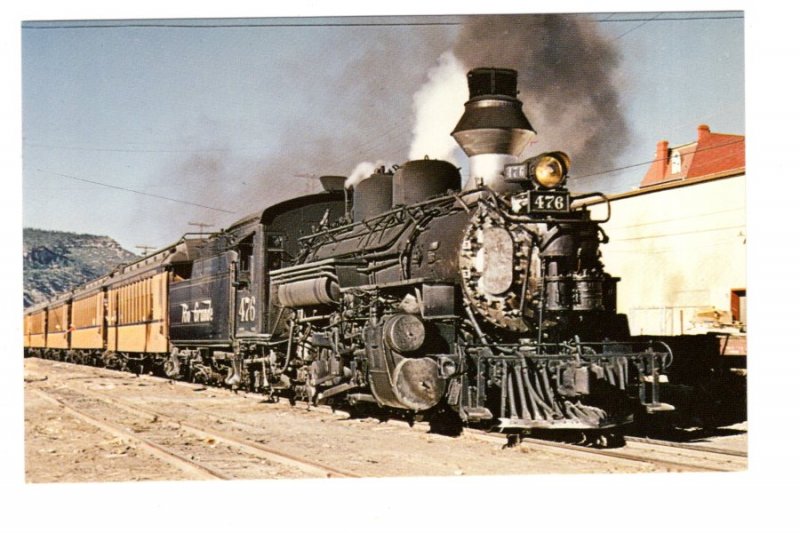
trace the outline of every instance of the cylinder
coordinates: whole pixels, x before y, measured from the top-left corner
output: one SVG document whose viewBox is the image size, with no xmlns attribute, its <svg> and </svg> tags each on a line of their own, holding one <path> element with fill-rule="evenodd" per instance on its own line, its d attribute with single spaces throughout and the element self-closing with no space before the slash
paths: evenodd
<svg viewBox="0 0 800 533">
<path fill-rule="evenodd" d="M 338 283 L 332 279 L 327 277 L 320 277 L 310 279 L 291 282 L 278 286 L 278 300 L 282 306 L 292 308 L 325 305 L 329 305 L 335 303 L 339 300 L 340 294 Z"/>
<path fill-rule="evenodd" d="M 394 205 L 409 205 L 421 202 L 430 198 L 444 194 L 450 191 L 458 191 L 461 187 L 461 177 L 457 168 L 452 164 L 446 161 L 430 159 L 408 161 L 395 173 L 393 187 Z"/>
</svg>

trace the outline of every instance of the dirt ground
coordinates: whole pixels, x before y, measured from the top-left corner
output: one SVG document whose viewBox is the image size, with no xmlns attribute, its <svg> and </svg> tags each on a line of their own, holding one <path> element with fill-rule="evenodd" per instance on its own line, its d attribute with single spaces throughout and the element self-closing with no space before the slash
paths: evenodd
<svg viewBox="0 0 800 533">
<path fill-rule="evenodd" d="M 146 415 L 132 423 L 128 412 L 137 406 L 170 418 L 175 433 L 161 443 L 167 448 L 179 451 L 188 443 L 181 424 L 215 430 L 249 442 L 257 443 L 298 459 L 312 461 L 363 477 L 441 476 L 474 476 L 565 473 L 628 473 L 665 471 L 651 465 L 553 449 L 503 448 L 502 443 L 493 443 L 467 437 L 447 437 L 397 423 L 383 423 L 371 418 L 352 418 L 346 413 L 275 403 L 269 404 L 254 395 L 155 378 L 37 359 L 25 360 L 25 476 L 28 483 L 169 480 L 193 479 L 191 475 L 137 441 L 137 435 L 146 435 L 147 426 L 156 423 L 157 416 Z M 120 433 L 80 418 L 40 393 L 74 399 L 87 395 L 101 395 L 112 406 L 89 414 L 124 431 Z M 267 468 L 241 469 L 232 478 L 296 478 L 289 468 Z M 243 460 L 239 451 L 225 456 L 221 447 L 214 451 L 216 464 L 227 466 Z M 725 445 L 736 447 L 746 442 L 746 433 L 735 431 L 725 438 Z M 207 437 L 207 447 L 218 447 L 216 439 Z M 195 461 L 205 455 L 192 451 Z"/>
</svg>

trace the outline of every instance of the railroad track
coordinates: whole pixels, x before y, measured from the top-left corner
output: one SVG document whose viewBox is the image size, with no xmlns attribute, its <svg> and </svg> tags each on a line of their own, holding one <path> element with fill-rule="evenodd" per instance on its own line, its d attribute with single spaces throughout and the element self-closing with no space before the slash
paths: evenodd
<svg viewBox="0 0 800 533">
<path fill-rule="evenodd" d="M 695 470 L 727 472 L 742 471 L 747 469 L 747 455 L 717 448 L 686 445 L 679 443 L 660 441 L 641 441 L 626 438 L 626 445 L 622 453 L 629 453 L 638 457 L 651 457 L 656 461 L 667 463 L 684 464 Z"/>
<path fill-rule="evenodd" d="M 668 441 L 626 436 L 624 448 L 594 448 L 555 441 L 526 437 L 520 441 L 521 446 L 531 449 L 561 450 L 570 455 L 586 456 L 591 455 L 613 460 L 650 464 L 658 470 L 698 472 L 724 472 L 741 471 L 747 468 L 747 452 L 700 445 L 691 445 Z M 466 428 L 463 435 L 468 438 L 493 444 L 508 445 L 507 435 Z M 427 422 L 419 422 L 411 426 L 405 421 L 391 419 L 383 423 L 408 430 L 428 432 L 431 428 Z M 330 412 L 330 408 L 316 407 L 308 407 L 311 411 Z"/>
<path fill-rule="evenodd" d="M 655 470 L 709 472 L 741 471 L 747 468 L 747 452 L 697 445 L 689 445 L 668 441 L 626 436 L 626 446 L 618 448 L 592 448 L 554 441 L 525 437 L 519 444 L 531 450 L 559 450 L 566 455 L 586 457 L 593 456 L 608 462 L 629 462 L 652 465 Z M 308 460 L 293 457 L 279 451 L 266 448 L 259 443 L 241 440 L 234 436 L 190 425 L 165 413 L 141 406 L 127 403 L 99 392 L 82 391 L 82 394 L 100 397 L 131 412 L 173 421 L 202 438 L 211 439 L 245 450 L 249 447 L 259 450 L 263 459 L 272 454 L 270 459 L 290 467 L 299 468 L 312 475 L 331 477 L 359 477 L 353 474 L 321 465 L 300 466 Z M 478 430 L 466 429 L 464 435 L 468 438 L 493 444 L 507 444 L 507 436 L 502 434 L 491 434 Z M 398 420 L 388 420 L 390 425 L 418 431 L 429 431 L 429 425 L 423 421 L 410 428 L 408 423 Z M 245 427 L 255 427 L 238 420 L 215 413 L 214 416 Z M 330 408 L 309 406 L 308 410 L 330 414 Z M 173 382 L 178 385 L 197 389 L 198 385 L 184 382 Z M 146 379 L 162 381 L 166 378 L 150 376 L 140 376 Z M 202 413 L 202 409 L 185 402 L 186 407 Z M 242 393 L 247 398 L 263 398 L 259 395 Z M 102 376 L 98 371 L 96 377 Z"/>
<path fill-rule="evenodd" d="M 579 455 L 594 455 L 617 460 L 638 462 L 652 465 L 660 470 L 698 472 L 728 472 L 745 470 L 747 466 L 746 455 L 735 451 L 712 448 L 688 446 L 666 441 L 656 441 L 626 437 L 626 445 L 619 448 L 593 448 L 561 442 L 525 437 L 518 445 L 534 449 L 558 448 Z M 507 436 L 487 433 L 468 429 L 465 433 L 472 438 L 494 443 L 507 442 Z"/>
<path fill-rule="evenodd" d="M 135 405 L 98 392 L 76 391 L 72 388 L 46 389 L 39 386 L 32 391 L 45 400 L 60 407 L 69 414 L 134 445 L 184 472 L 194 479 L 257 479 L 303 477 L 360 477 L 355 474 L 292 455 L 271 448 L 261 443 L 245 440 L 223 432 L 194 425 L 165 413 Z M 130 415 L 122 418 L 120 410 Z"/>
<path fill-rule="evenodd" d="M 748 457 L 748 453 L 744 451 L 721 448 L 702 445 L 698 445 L 664 440 L 641 437 L 629 436 L 625 436 L 626 442 L 632 442 L 657 445 L 690 450 L 704 451 L 710 453 L 746 458 Z"/>
</svg>

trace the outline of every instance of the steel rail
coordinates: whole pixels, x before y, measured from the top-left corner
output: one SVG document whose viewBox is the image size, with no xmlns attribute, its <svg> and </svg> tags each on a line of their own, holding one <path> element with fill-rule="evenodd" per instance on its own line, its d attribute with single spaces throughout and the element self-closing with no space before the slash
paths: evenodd
<svg viewBox="0 0 800 533">
<path fill-rule="evenodd" d="M 748 457 L 748 452 L 739 450 L 735 450 L 701 445 L 692 445 L 685 443 L 669 441 L 644 437 L 626 436 L 625 439 L 628 442 L 634 442 L 646 444 L 652 444 L 666 447 L 670 447 L 694 451 L 698 451 L 723 455 L 746 458 Z"/>
<path fill-rule="evenodd" d="M 623 460 L 688 470 L 722 472 L 740 470 L 736 468 L 719 468 L 644 456 L 615 449 L 593 448 L 566 443 L 526 437 L 519 444 L 523 446 L 556 448 L 586 454 L 590 454 Z M 626 441 L 667 448 L 680 449 L 695 452 L 747 458 L 746 452 L 701 446 L 688 446 L 668 441 L 626 436 Z M 464 435 L 479 441 L 507 444 L 507 434 L 495 434 L 476 429 L 464 428 Z M 418 422 L 411 428 L 406 421 L 391 419 L 387 421 L 390 425 L 401 426 L 414 431 L 424 430 L 430 426 L 424 422 Z M 139 407 L 134 408 L 166 419 L 175 419 L 169 415 Z M 330 407 L 313 406 L 309 405 L 308 409 L 312 411 L 331 413 Z M 174 384 L 196 389 L 197 384 L 173 380 Z M 243 397 L 262 398 L 258 393 L 244 392 Z M 139 376 L 146 379 L 173 381 L 157 376 Z M 218 435 L 219 440 L 228 439 L 235 441 L 236 437 Z M 346 477 L 358 477 L 353 474 L 345 472 L 336 472 Z M 254 426 L 225 417 L 229 420 L 247 426 Z M 100 371 L 110 371 L 104 368 L 87 367 Z M 203 413 L 200 408 L 185 404 L 191 408 Z M 189 425 L 181 421 L 184 428 L 191 429 Z M 330 468 L 320 464 L 320 468 Z M 285 399 L 278 399 L 282 404 Z M 258 443 L 248 443 L 252 446 Z M 113 369 L 111 372 L 120 372 Z M 290 456 L 288 458 L 298 460 Z"/>
<path fill-rule="evenodd" d="M 156 416 L 160 419 L 180 424 L 181 429 L 187 430 L 202 438 L 212 438 L 219 442 L 238 448 L 246 453 L 314 475 L 327 477 L 358 478 L 356 474 L 292 455 L 266 446 L 260 443 L 244 439 L 219 431 L 195 425 L 166 413 L 131 403 L 98 391 L 89 391 L 84 389 L 78 392 L 87 396 L 96 398 L 134 414 Z"/>
<path fill-rule="evenodd" d="M 537 445 L 541 447 L 557 448 L 574 452 L 597 455 L 634 462 L 698 471 L 722 472 L 737 471 L 737 468 L 719 468 L 688 463 L 655 458 L 619 451 L 613 449 L 593 448 L 565 443 L 525 437 L 520 444 L 526 446 Z M 746 452 L 708 447 L 702 447 L 682 446 L 677 443 L 625 436 L 625 441 L 638 442 L 672 448 L 677 448 L 695 452 L 700 452 L 738 457 L 747 457 Z M 489 433 L 482 430 L 470 428 L 464 428 L 464 435 L 475 440 L 486 442 L 507 444 L 507 434 Z M 389 425 L 412 431 L 429 431 L 430 427 L 428 422 L 417 422 L 411 425 L 406 421 L 395 419 L 390 419 L 384 422 Z M 321 413 L 331 413 L 330 408 L 315 406 L 308 406 L 308 410 Z M 246 393 L 247 398 L 257 393 Z"/>
<path fill-rule="evenodd" d="M 526 437 L 517 445 L 526 446 L 531 445 L 563 449 L 586 454 L 590 454 L 618 459 L 674 468 L 691 471 L 724 472 L 736 471 L 740 468 L 726 468 L 701 465 L 690 462 L 679 461 L 657 458 L 635 453 L 626 452 L 621 449 L 593 448 L 571 444 Z M 474 430 L 466 430 L 465 433 L 478 440 L 502 442 L 506 440 L 503 435 L 485 433 Z"/>
<path fill-rule="evenodd" d="M 143 437 L 135 435 L 115 424 L 96 418 L 39 388 L 35 388 L 31 391 L 48 402 L 57 406 L 70 415 L 114 436 L 139 447 L 156 458 L 165 462 L 198 479 L 205 479 L 228 480 L 233 478 L 218 470 L 176 453 L 162 446 Z"/>
</svg>

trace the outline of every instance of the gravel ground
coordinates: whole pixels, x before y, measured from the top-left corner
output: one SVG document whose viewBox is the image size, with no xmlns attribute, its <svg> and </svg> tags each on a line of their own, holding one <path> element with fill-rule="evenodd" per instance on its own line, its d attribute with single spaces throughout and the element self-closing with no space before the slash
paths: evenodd
<svg viewBox="0 0 800 533">
<path fill-rule="evenodd" d="M 383 423 L 371 418 L 352 418 L 346 413 L 264 402 L 257 396 L 155 378 L 28 358 L 25 362 L 25 436 L 26 480 L 31 483 L 193 479 L 186 472 L 152 454 L 133 439 L 124 439 L 76 417 L 43 398 L 37 390 L 56 396 L 84 394 L 119 402 L 118 417 L 113 410 L 97 411 L 93 415 L 125 428 L 123 409 L 142 407 L 169 419 L 179 428 L 181 423 L 218 431 L 236 438 L 257 443 L 296 458 L 310 460 L 362 477 L 467 476 L 542 474 L 629 473 L 666 471 L 652 465 L 547 448 L 533 449 L 527 447 L 503 448 L 501 444 L 481 441 L 464 436 L 454 438 L 430 433 L 395 422 Z M 725 438 L 731 446 L 746 445 L 746 433 L 736 433 Z M 281 469 L 267 470 L 261 478 L 282 479 Z M 135 433 L 145 428 L 127 428 Z M 231 462 L 239 460 L 232 453 Z"/>
</svg>

